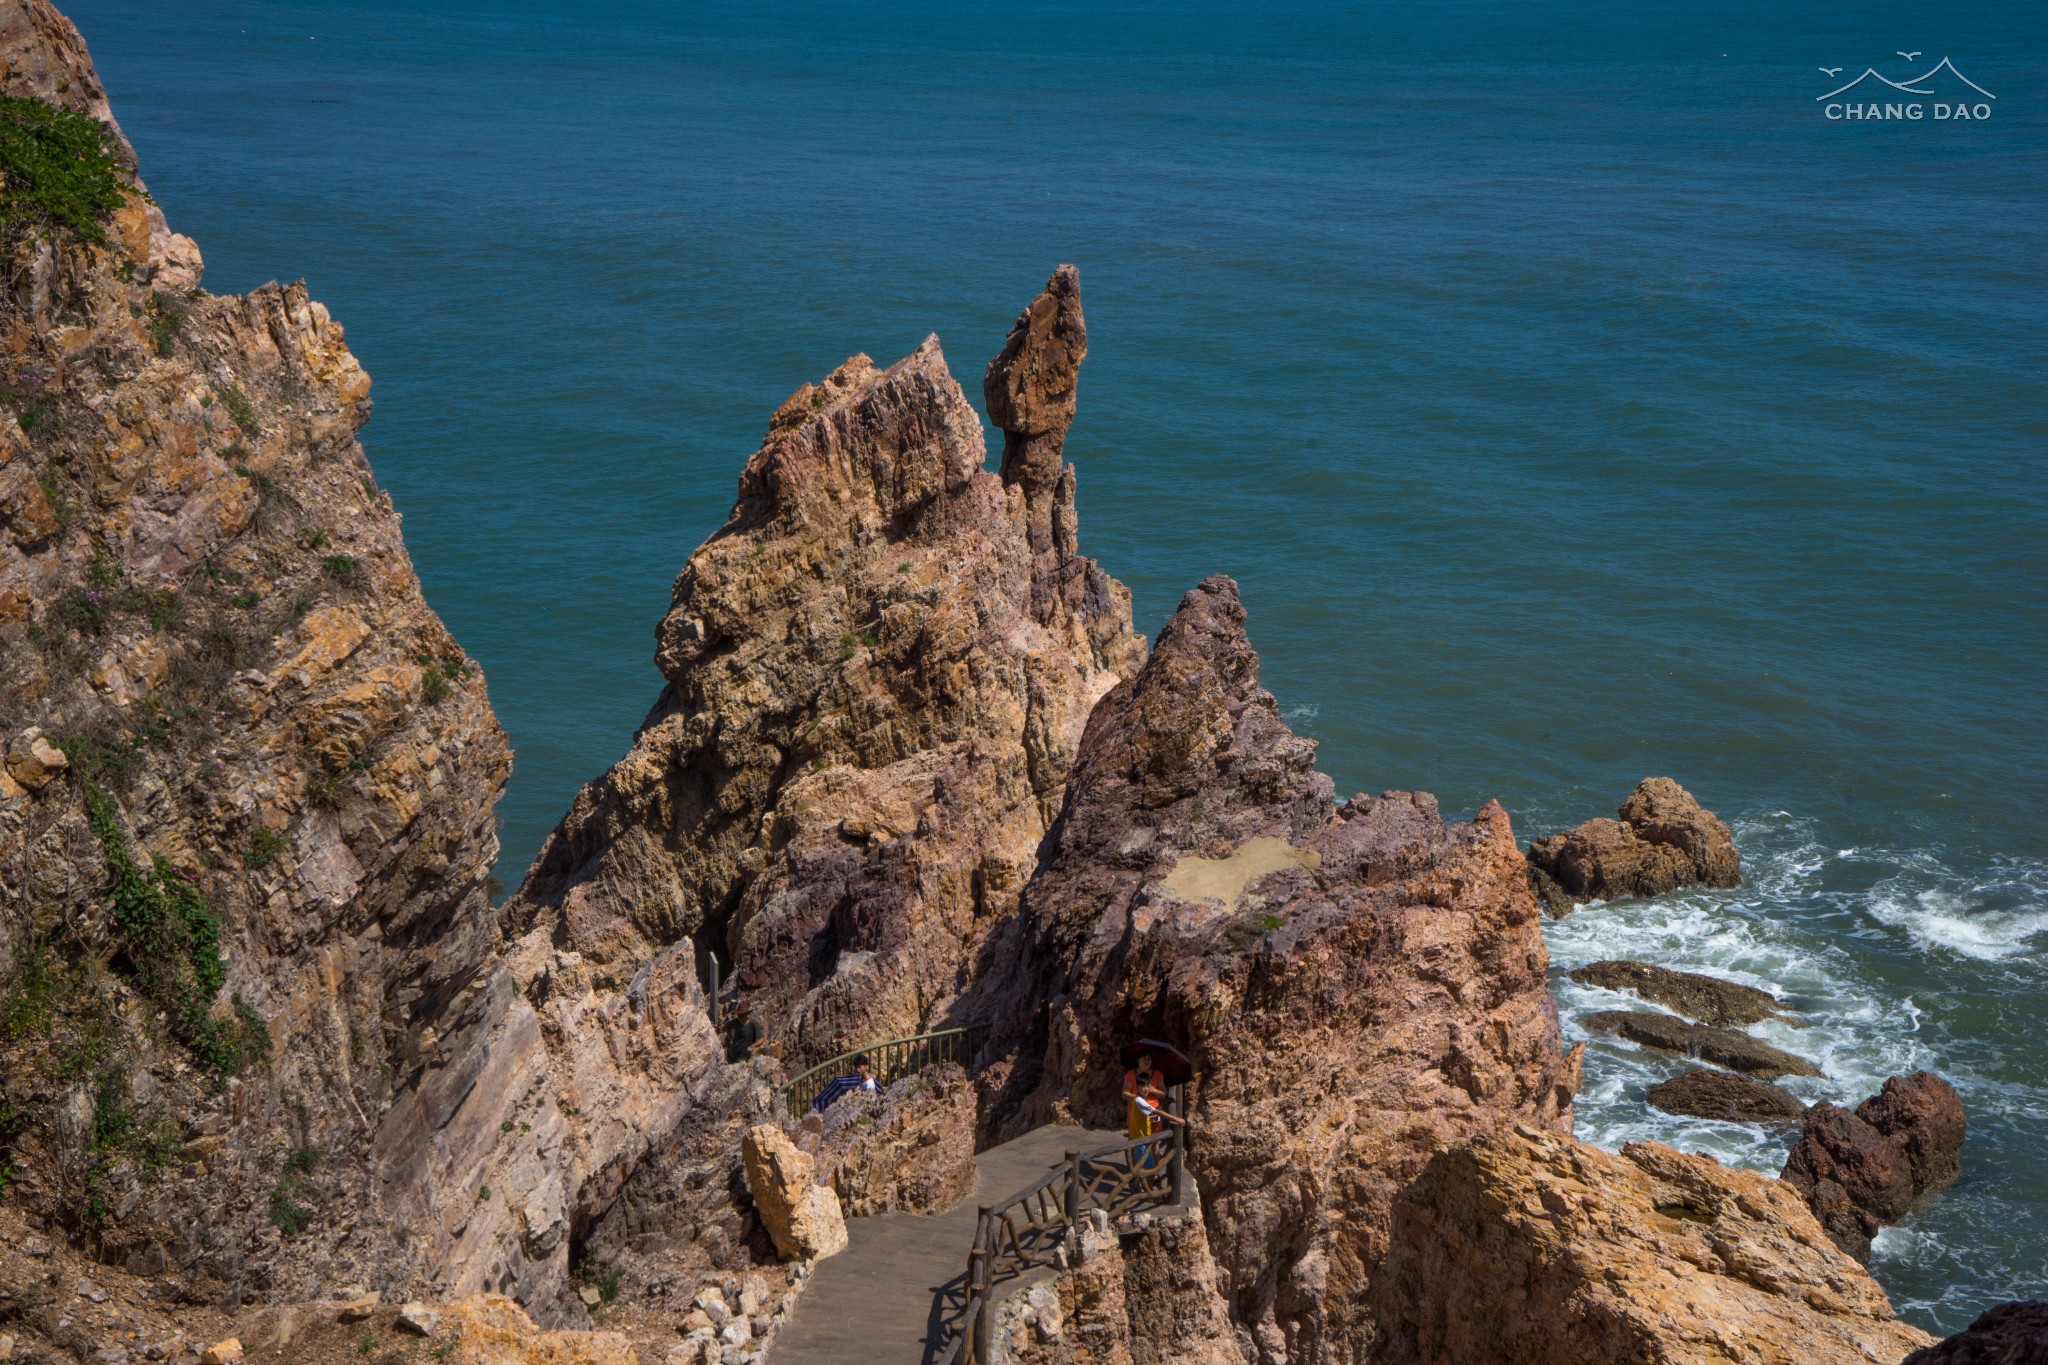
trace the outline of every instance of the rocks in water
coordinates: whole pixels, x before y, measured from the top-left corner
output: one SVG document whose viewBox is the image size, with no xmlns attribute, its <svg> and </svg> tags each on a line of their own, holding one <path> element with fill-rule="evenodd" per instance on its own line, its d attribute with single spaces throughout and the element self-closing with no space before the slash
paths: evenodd
<svg viewBox="0 0 2048 1365">
<path fill-rule="evenodd" d="M 1618 820 L 1594 819 L 1566 832 L 1537 839 L 1528 849 L 1531 885 L 1539 900 L 1554 914 L 1568 914 L 1575 902 L 1655 895 L 1683 886 L 1733 887 L 1740 884 L 1740 860 L 1727 826 L 1669 777 L 1645 778 L 1621 805 Z"/>
<path fill-rule="evenodd" d="M 747 1183 L 759 1216 L 780 1254 L 790 1259 L 813 1260 L 836 1254 L 847 1246 L 847 1233 L 839 1200 L 829 1186 L 815 1179 L 815 1161 L 774 1124 L 763 1124 L 750 1129 L 743 1140 L 742 1155 Z"/>
<path fill-rule="evenodd" d="M 1954 1087 L 1934 1073 L 1922 1071 L 1888 1079 L 1878 1095 L 1865 1100 L 1854 1112 L 1828 1103 L 1815 1104 L 1805 1115 L 1802 1136 L 1788 1156 L 1781 1178 L 1802 1192 L 1828 1234 L 1849 1253 L 1865 1258 L 1877 1229 L 1902 1217 L 1922 1193 L 1953 1180 L 1960 1172 L 1960 1151 L 1966 1134 L 1966 1118 Z"/>
<path fill-rule="evenodd" d="M 1825 1074 L 1813 1063 L 1739 1031 L 1692 1023 L 1667 1015 L 1641 1011 L 1599 1011 L 1581 1017 L 1579 1022 L 1589 1030 L 1617 1036 L 1647 1047 L 1703 1060 L 1734 1071 L 1771 1080 L 1787 1075 L 1818 1077 Z"/>
<path fill-rule="evenodd" d="M 2000 1305 L 1985 1312 L 1964 1331 L 1910 1354 L 1901 1365 L 2048 1365 L 2048 1304 L 2040 1301 L 2020 1301 Z"/>
<path fill-rule="evenodd" d="M 1652 1143 L 1630 1144 L 1614 1155 L 1553 1131 L 1519 1128 L 1487 1135 L 1439 1155 L 1394 1201 L 1390 1248 L 1367 1292 L 1381 1331 L 1373 1365 L 1637 1365 L 1641 1362 L 1767 1361 L 1830 1365 L 1893 1362 L 1931 1338 L 1895 1318 L 1882 1288 L 1824 1236 L 1794 1192 L 1778 1182 Z"/>
<path fill-rule="evenodd" d="M 1764 990 L 1696 973 L 1679 971 L 1637 961 L 1605 960 L 1582 966 L 1569 973 L 1571 979 L 1579 983 L 1632 994 L 1667 1007 L 1704 1025 L 1739 1028 L 1781 1014 L 1780 1001 Z"/>
<path fill-rule="evenodd" d="M 1724 1070 L 1698 1068 L 1673 1079 L 1649 1086 L 1645 1095 L 1649 1104 L 1670 1113 L 1709 1119 L 1779 1125 L 1797 1125 L 1808 1106 L 1776 1085 Z"/>
<path fill-rule="evenodd" d="M 996 1138 L 1054 1119 L 1121 1125 L 1122 1041 L 1149 1035 L 1183 1048 L 1200 1071 L 1189 1159 L 1226 1310 L 1262 1360 L 1358 1360 L 1373 1332 L 1362 1292 L 1383 1252 L 1393 1195 L 1442 1148 L 1516 1120 L 1568 1130 L 1580 1054 L 1565 1050 L 1548 990 L 1541 923 L 1506 812 L 1489 803 L 1470 824 L 1447 824 L 1428 794 L 1394 792 L 1337 803 L 1330 779 L 1314 769 L 1314 744 L 1291 732 L 1259 679 L 1236 584 L 1214 576 L 1189 591 L 1157 639 L 1151 660 L 1094 709 L 1070 783 L 1068 802 L 1015 922 L 990 940 L 979 1001 L 998 1021 L 991 1107 Z M 1130 1322 L 1183 1314 L 1186 1304 L 1126 1283 Z"/>
</svg>

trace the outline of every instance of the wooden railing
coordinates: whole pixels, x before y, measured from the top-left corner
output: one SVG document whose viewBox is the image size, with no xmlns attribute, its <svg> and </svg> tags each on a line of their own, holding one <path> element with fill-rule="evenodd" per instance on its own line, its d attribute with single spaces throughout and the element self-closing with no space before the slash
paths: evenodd
<svg viewBox="0 0 2048 1365">
<path fill-rule="evenodd" d="M 900 1078 L 940 1063 L 954 1062 L 970 1070 L 975 1056 L 988 1033 L 988 1024 L 976 1024 L 880 1042 L 836 1055 L 798 1075 L 781 1088 L 791 1116 L 801 1118 L 813 1100 L 835 1076 L 853 1072 L 862 1060 L 868 1061 L 879 1084 L 885 1086 Z"/>
<path fill-rule="evenodd" d="M 1057 1265 L 1062 1244 L 1078 1242 L 1078 1224 L 1097 1208 L 1113 1218 L 1142 1208 L 1182 1204 L 1185 1185 L 1186 1128 L 1170 1122 L 1163 1132 L 1086 1155 L 1070 1150 L 1061 1165 L 1041 1180 L 997 1205 L 981 1205 L 961 1293 L 962 1307 L 950 1328 L 951 1337 L 932 1365 L 988 1365 L 994 1326 L 995 1288 L 1036 1267 Z M 1169 1104 L 1173 1113 L 1183 1112 L 1178 1092 Z"/>
</svg>

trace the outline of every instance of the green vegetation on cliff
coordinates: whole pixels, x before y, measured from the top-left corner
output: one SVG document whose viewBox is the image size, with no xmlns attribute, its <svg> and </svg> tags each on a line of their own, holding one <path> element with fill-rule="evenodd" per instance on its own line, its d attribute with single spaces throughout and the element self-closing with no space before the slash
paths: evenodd
<svg viewBox="0 0 2048 1365">
<path fill-rule="evenodd" d="M 59 108 L 38 99 L 0 96 L 0 240 L 14 241 L 37 230 L 63 229 L 88 242 L 104 241 L 106 220 L 123 201 L 130 183 L 109 130 L 91 115 Z"/>
</svg>

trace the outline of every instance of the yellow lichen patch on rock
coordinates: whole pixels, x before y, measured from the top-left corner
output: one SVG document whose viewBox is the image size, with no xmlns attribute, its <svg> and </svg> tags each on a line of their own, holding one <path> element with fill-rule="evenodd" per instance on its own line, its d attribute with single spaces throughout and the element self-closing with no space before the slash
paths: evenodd
<svg viewBox="0 0 2048 1365">
<path fill-rule="evenodd" d="M 1249 884 L 1267 875 L 1297 867 L 1313 870 L 1321 865 L 1321 854 L 1313 849 L 1299 849 L 1280 837 L 1253 838 L 1220 859 L 1187 854 L 1176 862 L 1160 886 L 1169 895 L 1185 901 L 1207 901 L 1235 909 Z"/>
</svg>

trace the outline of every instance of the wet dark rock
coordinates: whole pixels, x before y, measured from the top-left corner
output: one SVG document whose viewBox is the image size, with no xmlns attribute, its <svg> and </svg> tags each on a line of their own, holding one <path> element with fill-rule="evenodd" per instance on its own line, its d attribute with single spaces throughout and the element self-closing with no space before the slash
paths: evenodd
<svg viewBox="0 0 2048 1365">
<path fill-rule="evenodd" d="M 1881 1092 L 1851 1111 L 1832 1104 L 1817 1104 L 1806 1112 L 1801 1138 L 1788 1156 L 1781 1178 L 1802 1192 L 1830 1237 L 1851 1254 L 1867 1258 L 1872 1238 L 1881 1227 L 1902 1217 L 1920 1195 L 1957 1177 L 1967 1122 L 1954 1087 L 1933 1073 L 1922 1071 L 1887 1080 Z"/>
<path fill-rule="evenodd" d="M 1999 1305 L 1980 1316 L 1968 1329 L 1909 1355 L 1901 1365 L 2048 1365 L 2048 1302 L 2022 1301 Z"/>
<path fill-rule="evenodd" d="M 1766 991 L 1700 974 L 1678 971 L 1642 962 L 1610 960 L 1591 963 L 1569 973 L 1574 982 L 1629 993 L 1665 1006 L 1699 1023 L 1722 1027 L 1742 1027 L 1780 1014 L 1780 1002 Z"/>
<path fill-rule="evenodd" d="M 1695 1058 L 1770 1081 L 1784 1075 L 1822 1076 L 1823 1072 L 1813 1063 L 1739 1031 L 1696 1024 L 1667 1015 L 1628 1011 L 1601 1011 L 1581 1017 L 1580 1023 L 1590 1030 L 1617 1036 L 1647 1047 Z"/>
<path fill-rule="evenodd" d="M 1798 1125 L 1807 1108 L 1803 1102 L 1774 1084 L 1719 1069 L 1699 1069 L 1649 1087 L 1645 1095 L 1649 1104 L 1667 1112 L 1694 1117 L 1741 1122 L 1786 1125 Z"/>
<path fill-rule="evenodd" d="M 1619 820 L 1594 819 L 1566 832 L 1536 840 L 1528 849 L 1532 890 L 1553 916 L 1568 913 L 1575 902 L 1649 896 L 1690 885 L 1729 887 L 1740 885 L 1740 861 L 1728 827 L 1669 777 L 1645 778 L 1618 809 Z"/>
</svg>

